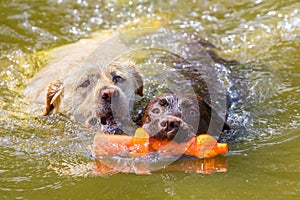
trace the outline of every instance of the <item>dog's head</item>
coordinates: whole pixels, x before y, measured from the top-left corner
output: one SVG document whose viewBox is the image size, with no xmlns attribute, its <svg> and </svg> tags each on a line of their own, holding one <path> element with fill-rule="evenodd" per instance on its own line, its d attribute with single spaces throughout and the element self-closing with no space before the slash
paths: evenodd
<svg viewBox="0 0 300 200">
<path fill-rule="evenodd" d="M 209 105 L 205 103 L 201 96 L 195 95 L 183 94 L 185 95 L 167 94 L 161 94 L 151 101 L 148 105 L 145 111 L 143 118 L 143 128 L 149 133 L 151 137 L 159 139 L 164 139 L 173 140 L 177 142 L 183 142 L 189 139 L 193 136 L 201 134 L 207 133 L 211 120 L 211 116 L 212 110 Z"/>
<path fill-rule="evenodd" d="M 115 62 L 105 69 L 100 69 L 96 67 L 92 67 L 76 68 L 68 73 L 65 77 L 60 80 L 56 80 L 49 85 L 46 96 L 46 106 L 43 114 L 47 115 L 52 112 L 55 113 L 61 113 L 75 120 L 85 124 L 89 127 L 96 127 L 101 128 L 100 130 L 105 132 L 111 130 L 116 131 L 112 127 L 116 126 L 116 118 L 127 118 L 133 103 L 137 95 L 143 96 L 143 81 L 134 64 L 130 62 Z"/>
</svg>

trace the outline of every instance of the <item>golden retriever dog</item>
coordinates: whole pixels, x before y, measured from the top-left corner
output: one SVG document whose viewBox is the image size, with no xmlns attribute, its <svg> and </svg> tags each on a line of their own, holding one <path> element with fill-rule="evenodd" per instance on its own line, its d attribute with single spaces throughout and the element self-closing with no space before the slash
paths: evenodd
<svg viewBox="0 0 300 200">
<path fill-rule="evenodd" d="M 124 119 L 128 121 L 130 110 L 135 99 L 139 96 L 143 96 L 143 81 L 134 63 L 127 61 L 113 61 L 107 66 L 103 66 L 97 58 L 89 57 L 102 41 L 110 37 L 110 34 L 100 36 L 95 39 L 88 39 L 82 40 L 76 43 L 55 49 L 52 53 L 53 60 L 48 63 L 47 66 L 37 73 L 27 88 L 26 93 L 31 103 L 31 109 L 38 110 L 41 114 L 46 115 L 59 113 L 64 115 L 70 119 L 80 122 L 90 128 L 95 128 L 99 131 L 110 133 L 121 133 L 122 131 L 118 123 Z"/>
</svg>

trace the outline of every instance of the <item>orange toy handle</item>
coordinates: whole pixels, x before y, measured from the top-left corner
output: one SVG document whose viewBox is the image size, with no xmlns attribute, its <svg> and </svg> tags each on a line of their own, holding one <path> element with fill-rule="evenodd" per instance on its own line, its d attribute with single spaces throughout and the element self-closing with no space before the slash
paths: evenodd
<svg viewBox="0 0 300 200">
<path fill-rule="evenodd" d="M 135 137 L 124 135 L 116 135 L 110 134 L 96 133 L 92 147 L 93 152 L 96 157 L 99 156 L 104 156 L 126 154 L 131 153 L 134 155 L 149 153 L 149 138 L 147 137 Z"/>
<path fill-rule="evenodd" d="M 202 134 L 197 136 L 195 141 L 191 144 L 185 153 L 187 155 L 189 155 L 201 158 L 210 158 L 216 156 L 220 154 L 224 154 L 228 153 L 228 144 L 226 143 L 218 143 L 214 137 L 207 134 Z"/>
<path fill-rule="evenodd" d="M 97 156 L 116 155 L 126 153 L 132 153 L 133 156 L 137 156 L 143 154 L 149 153 L 149 151 L 160 151 L 161 154 L 170 155 L 182 154 L 194 156 L 200 158 L 210 158 L 220 154 L 224 154 L 228 153 L 228 145 L 225 143 L 218 143 L 215 138 L 207 134 L 202 134 L 198 136 L 193 138 L 189 141 L 184 143 L 178 143 L 166 140 L 159 140 L 151 138 L 149 139 L 148 133 L 141 128 L 138 128 L 135 133 L 135 137 L 124 135 L 116 135 L 96 133 L 94 138 L 93 149 L 94 155 Z"/>
</svg>

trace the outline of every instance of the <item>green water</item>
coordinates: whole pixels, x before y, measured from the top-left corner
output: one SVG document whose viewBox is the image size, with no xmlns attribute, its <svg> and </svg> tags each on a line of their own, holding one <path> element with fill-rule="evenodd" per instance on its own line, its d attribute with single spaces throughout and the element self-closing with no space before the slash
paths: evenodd
<svg viewBox="0 0 300 200">
<path fill-rule="evenodd" d="M 249 1 L 145 1 L 136 2 L 118 1 L 103 1 L 99 2 L 79 0 L 75 1 L 60 0 L 36 1 L 16 1 L 2 0 L 0 8 L 0 89 L 0 195 L 1 199 L 300 199 L 300 191 L 299 129 L 300 123 L 300 65 L 300 3 L 296 1 L 265 1 L 261 0 Z M 89 155 L 80 137 L 75 134 L 81 127 L 60 116 L 45 118 L 24 112 L 25 103 L 23 93 L 26 83 L 47 61 L 42 54 L 52 48 L 77 41 L 99 30 L 123 29 L 127 30 L 133 27 L 148 27 L 150 26 L 163 26 L 180 31 L 197 32 L 218 47 L 220 55 L 227 59 L 235 59 L 244 64 L 231 69 L 239 83 L 250 89 L 244 101 L 233 109 L 230 119 L 243 125 L 244 133 L 234 142 L 229 144 L 230 151 L 227 157 L 228 171 L 223 173 L 199 174 L 192 172 L 156 172 L 151 175 L 117 174 L 102 177 L 92 175 L 89 170 L 91 166 Z"/>
</svg>

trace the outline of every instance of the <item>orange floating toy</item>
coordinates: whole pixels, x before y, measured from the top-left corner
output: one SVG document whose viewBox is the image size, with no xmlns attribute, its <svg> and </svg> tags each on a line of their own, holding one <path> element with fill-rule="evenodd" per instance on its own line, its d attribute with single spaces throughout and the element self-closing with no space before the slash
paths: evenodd
<svg viewBox="0 0 300 200">
<path fill-rule="evenodd" d="M 183 154 L 193 156 L 200 158 L 210 158 L 220 154 L 226 154 L 228 151 L 228 145 L 225 143 L 218 143 L 215 138 L 207 134 L 202 134 L 198 136 L 192 138 L 188 141 L 183 143 L 177 143 L 172 141 L 164 140 L 160 140 L 149 137 L 148 133 L 141 128 L 138 128 L 136 131 L 134 136 L 120 135 L 116 135 L 97 133 L 94 138 L 93 148 L 93 152 L 95 156 L 102 156 L 119 155 L 131 153 L 133 156 L 137 156 L 149 153 L 149 152 L 156 151 L 162 154 L 167 155 L 178 155 Z"/>
</svg>

